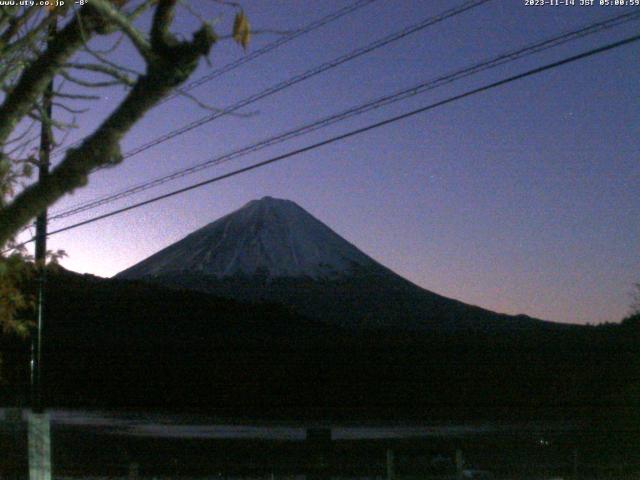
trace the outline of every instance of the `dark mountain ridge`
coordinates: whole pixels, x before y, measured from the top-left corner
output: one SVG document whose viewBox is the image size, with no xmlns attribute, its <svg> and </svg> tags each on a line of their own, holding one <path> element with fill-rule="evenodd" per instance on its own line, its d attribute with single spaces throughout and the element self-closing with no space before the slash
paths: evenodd
<svg viewBox="0 0 640 480">
<path fill-rule="evenodd" d="M 636 322 L 594 329 L 495 313 L 426 291 L 380 265 L 292 202 L 266 198 L 249 205 L 203 228 L 110 280 L 62 271 L 49 275 L 44 334 L 44 379 L 47 405 L 61 406 L 184 410 L 195 409 L 221 414 L 259 417 L 370 418 L 474 418 L 519 417 L 590 418 L 629 408 L 634 379 L 638 379 L 640 338 Z M 27 394 L 29 344 L 4 337 L 2 343 L 6 379 L 11 388 L 1 390 L 7 403 Z"/>
<path fill-rule="evenodd" d="M 44 376 L 47 404 L 57 406 L 178 410 L 203 410 L 223 415 L 299 418 L 469 418 L 522 417 L 587 418 L 595 412 L 615 412 L 628 401 L 622 396 L 637 373 L 639 336 L 631 324 L 604 328 L 540 329 L 502 334 L 491 332 L 468 333 L 447 331 L 419 334 L 382 328 L 356 331 L 306 318 L 277 304 L 245 304 L 193 291 L 172 289 L 137 281 L 109 280 L 62 271 L 49 276 L 45 331 Z M 4 403 L 16 400 L 6 396 L 27 392 L 29 345 L 4 337 L 2 343 L 5 378 L 10 388 L 3 389 Z"/>
</svg>

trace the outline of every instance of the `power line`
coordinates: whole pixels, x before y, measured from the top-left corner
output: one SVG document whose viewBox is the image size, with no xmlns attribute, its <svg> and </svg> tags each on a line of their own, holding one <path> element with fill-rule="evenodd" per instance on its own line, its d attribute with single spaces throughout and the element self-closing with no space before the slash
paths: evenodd
<svg viewBox="0 0 640 480">
<path fill-rule="evenodd" d="M 197 188 L 223 180 L 315 149 L 330 144 L 337 142 L 416 115 L 500 86 L 564 65 L 636 42 L 640 40 L 640 35 L 636 35 L 620 41 L 612 43 L 554 62 L 527 71 L 468 91 L 391 118 L 306 146 L 269 159 L 183 188 L 125 207 L 49 232 L 48 236 L 67 231 L 159 201 Z M 18 245 L 18 248 L 32 242 L 33 238 Z"/>
<path fill-rule="evenodd" d="M 322 64 L 243 99 L 228 107 L 200 118 L 182 127 L 173 130 L 131 150 L 123 154 L 122 159 L 130 158 L 151 148 L 217 119 L 225 115 L 231 114 L 244 107 L 322 73 L 337 67 L 347 62 L 443 21 L 486 3 L 492 0 L 469 0 L 458 6 L 448 10 L 438 15 L 427 18 L 418 23 L 382 38 L 374 42 L 328 62 Z M 97 169 L 109 168 L 105 166 Z"/>
<path fill-rule="evenodd" d="M 180 88 L 156 104 L 158 105 L 162 104 L 174 98 L 199 86 L 223 75 L 297 38 L 313 31 L 342 17 L 374 2 L 378 0 L 358 0 L 352 4 L 342 8 L 306 25 L 301 28 L 281 37 L 274 41 L 253 52 L 223 66 Z M 52 153 L 52 156 L 59 156 L 72 148 L 78 147 L 85 140 L 82 139 L 66 147 L 59 149 Z"/>
<path fill-rule="evenodd" d="M 230 71 L 299 37 L 369 4 L 377 0 L 359 0 L 353 4 L 343 8 L 307 25 L 304 27 L 278 39 L 253 52 L 211 72 L 191 82 L 185 86 L 179 88 L 177 92 L 173 93 L 158 103 L 160 104 L 164 103 L 179 95 L 182 92 L 187 92 L 224 74 Z"/>
<path fill-rule="evenodd" d="M 239 158 L 262 149 L 317 130 L 347 119 L 431 90 L 481 72 L 551 48 L 622 24 L 640 18 L 640 11 L 614 16 L 599 22 L 592 23 L 579 29 L 564 33 L 497 56 L 457 71 L 447 74 L 400 91 L 374 100 L 277 135 L 226 154 L 212 158 L 204 162 L 134 186 L 118 192 L 71 207 L 52 216 L 51 220 L 65 218 L 127 197 L 216 165 Z"/>
<path fill-rule="evenodd" d="M 169 132 L 129 151 L 124 153 L 123 159 L 129 158 L 166 141 L 176 137 L 223 116 L 234 112 L 248 105 L 292 86 L 307 79 L 329 70 L 365 54 L 452 17 L 488 2 L 492 0 L 471 0 L 435 16 L 429 17 L 416 24 L 382 38 L 374 42 L 322 64 L 270 87 L 258 93 L 245 98 L 226 108 L 203 117 L 179 128 Z M 104 165 L 96 170 L 100 170 L 109 167 Z"/>
<path fill-rule="evenodd" d="M 343 64 L 429 27 L 479 6 L 492 0 L 470 0 L 458 6 L 448 10 L 438 15 L 427 18 L 411 26 L 377 40 L 365 46 L 308 70 L 237 102 L 231 106 L 205 116 L 182 127 L 167 133 L 129 151 L 123 155 L 123 159 L 129 158 L 147 150 L 159 144 L 188 132 L 198 127 L 234 112 L 246 106 L 283 90 L 303 81 L 337 67 Z"/>
</svg>

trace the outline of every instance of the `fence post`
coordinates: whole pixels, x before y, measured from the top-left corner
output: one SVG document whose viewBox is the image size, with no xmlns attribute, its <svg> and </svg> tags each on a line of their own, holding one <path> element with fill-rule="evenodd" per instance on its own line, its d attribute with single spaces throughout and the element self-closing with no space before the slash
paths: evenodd
<svg viewBox="0 0 640 480">
<path fill-rule="evenodd" d="M 578 479 L 579 457 L 579 454 L 578 449 L 576 446 L 573 450 L 573 479 L 576 480 Z"/>
<path fill-rule="evenodd" d="M 456 477 L 458 480 L 462 480 L 463 476 L 464 459 L 463 456 L 462 450 L 458 449 L 456 449 L 455 459 L 456 463 Z"/>
<path fill-rule="evenodd" d="M 138 480 L 139 476 L 139 464 L 137 463 L 132 463 L 129 465 L 128 480 Z"/>
<path fill-rule="evenodd" d="M 306 432 L 306 444 L 311 454 L 310 458 L 311 464 L 306 466 L 313 471 L 313 474 L 307 476 L 307 480 L 326 480 L 330 477 L 332 438 L 332 433 L 330 428 L 309 428 Z"/>
<path fill-rule="evenodd" d="M 29 474 L 30 480 L 51 480 L 51 448 L 50 425 L 50 418 L 48 413 L 35 413 L 30 411 L 27 418 L 28 444 Z"/>
<path fill-rule="evenodd" d="M 387 480 L 395 480 L 395 458 L 394 451 L 389 447 L 386 451 L 386 466 Z"/>
</svg>

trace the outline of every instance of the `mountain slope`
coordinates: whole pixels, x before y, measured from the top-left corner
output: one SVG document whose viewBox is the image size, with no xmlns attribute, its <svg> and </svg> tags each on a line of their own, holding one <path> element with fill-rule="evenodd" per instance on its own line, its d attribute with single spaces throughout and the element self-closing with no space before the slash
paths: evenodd
<svg viewBox="0 0 640 480">
<path fill-rule="evenodd" d="M 178 288 L 187 288 L 245 301 L 275 301 L 294 308 L 309 317 L 351 328 L 396 328 L 406 330 L 480 331 L 485 332 L 519 330 L 533 328 L 568 328 L 522 316 L 517 317 L 499 314 L 433 293 L 417 286 L 376 262 L 293 202 L 266 197 L 250 202 L 240 209 L 202 228 L 117 275 L 118 279 L 143 279 Z"/>
<path fill-rule="evenodd" d="M 44 383 L 48 406 L 201 410 L 218 415 L 309 417 L 411 418 L 415 416 L 487 418 L 495 416 L 544 415 L 563 417 L 586 414 L 585 405 L 598 413 L 614 411 L 627 397 L 617 397 L 637 377 L 638 333 L 633 324 L 598 328 L 581 327 L 562 333 L 541 329 L 510 335 L 470 334 L 459 332 L 404 333 L 395 329 L 350 331 L 304 318 L 274 304 L 244 304 L 193 291 L 170 289 L 144 282 L 103 279 L 61 271 L 49 273 L 43 345 Z M 16 394 L 28 393 L 30 341 L 0 336 L 4 388 L 0 389 L 0 404 L 9 403 Z"/>
<path fill-rule="evenodd" d="M 354 266 L 374 266 L 374 261 L 306 212 L 294 202 L 265 197 L 250 202 L 240 209 L 198 230 L 179 241 L 119 274 L 119 278 L 129 279 L 172 273 L 198 273 L 222 278 L 243 275 L 265 275 L 270 278 L 281 277 L 302 277 L 321 278 L 334 277 L 349 271 Z"/>
</svg>

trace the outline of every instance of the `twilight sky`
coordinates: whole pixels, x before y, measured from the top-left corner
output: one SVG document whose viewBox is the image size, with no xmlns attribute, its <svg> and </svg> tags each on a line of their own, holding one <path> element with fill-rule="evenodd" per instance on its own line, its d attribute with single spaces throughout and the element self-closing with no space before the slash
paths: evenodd
<svg viewBox="0 0 640 480">
<path fill-rule="evenodd" d="M 291 199 L 381 263 L 428 290 L 500 312 L 521 313 L 558 322 L 582 323 L 620 320 L 628 311 L 633 283 L 640 279 L 640 47 L 637 43 L 486 92 L 240 176 L 51 237 L 49 247 L 66 249 L 65 268 L 109 277 L 249 201 L 267 195 Z M 298 126 L 520 47 L 639 7 L 569 6 L 526 6 L 524 0 L 493 0 L 241 109 L 245 116 L 226 116 L 134 156 L 115 168 L 94 173 L 88 186 L 59 202 L 51 213 L 196 164 Z M 460 4 L 463 0 L 379 0 L 191 91 L 201 100 L 222 108 L 391 33 Z M 445 86 L 111 204 L 50 224 L 52 230 L 449 97 L 549 62 L 635 34 L 640 24 L 637 20 Z M 241 1 L 254 29 L 295 30 L 350 3 L 345 1 Z M 156 108 L 124 139 L 124 152 L 209 113 L 186 98 L 176 98 Z M 88 133 L 122 96 L 121 88 L 106 92 L 69 141 Z M 210 67 L 203 62 L 193 79 L 244 55 L 242 49 L 227 39 L 213 49 Z M 228 34 L 235 12 L 214 2 L 193 0 L 190 7 L 209 19 L 222 14 L 215 28 Z M 175 29 L 186 33 L 198 27 L 195 18 L 182 10 Z M 255 35 L 248 53 L 277 38 L 277 34 Z M 124 50 L 116 59 L 130 66 L 141 66 L 133 50 Z"/>
</svg>

